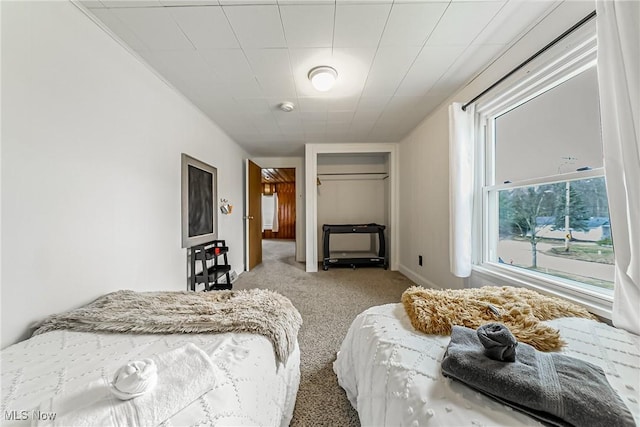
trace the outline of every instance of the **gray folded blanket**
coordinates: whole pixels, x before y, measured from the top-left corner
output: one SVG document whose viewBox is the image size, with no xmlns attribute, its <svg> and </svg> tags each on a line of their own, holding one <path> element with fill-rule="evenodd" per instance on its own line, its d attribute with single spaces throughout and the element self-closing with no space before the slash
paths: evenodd
<svg viewBox="0 0 640 427">
<path fill-rule="evenodd" d="M 590 426 L 594 427 L 635 426 L 635 421 L 629 410 L 609 384 L 602 369 L 590 363 L 564 355 L 555 353 L 543 353 L 522 342 L 518 344 L 515 363 L 507 363 L 487 357 L 484 348 L 476 331 L 467 327 L 453 326 L 451 339 L 441 365 L 442 373 L 446 376 L 453 378 L 503 403 L 528 414 L 545 423 L 556 426 Z"/>
<path fill-rule="evenodd" d="M 516 357 L 516 348 L 518 343 L 516 339 L 509 329 L 505 325 L 498 323 L 490 323 L 480 326 L 477 330 L 478 337 L 481 343 L 485 348 L 484 352 L 486 356 L 492 359 L 507 362 L 514 362 Z"/>
</svg>

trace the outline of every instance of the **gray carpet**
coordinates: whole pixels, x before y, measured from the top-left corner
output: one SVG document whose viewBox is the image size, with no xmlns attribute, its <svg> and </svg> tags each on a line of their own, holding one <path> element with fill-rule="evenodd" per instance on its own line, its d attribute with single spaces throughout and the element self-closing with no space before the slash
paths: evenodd
<svg viewBox="0 0 640 427">
<path fill-rule="evenodd" d="M 301 381 L 291 426 L 360 426 L 357 413 L 351 406 L 333 371 L 332 363 L 349 326 L 356 315 L 369 307 L 382 304 L 399 302 L 402 292 L 414 283 L 401 274 L 377 268 L 336 268 L 316 273 L 305 273 L 303 264 L 295 262 L 293 241 L 264 240 L 263 245 L 263 263 L 250 272 L 243 273 L 234 284 L 234 289 L 263 288 L 274 290 L 288 297 L 301 313 L 304 323 L 298 336 L 301 353 Z"/>
</svg>

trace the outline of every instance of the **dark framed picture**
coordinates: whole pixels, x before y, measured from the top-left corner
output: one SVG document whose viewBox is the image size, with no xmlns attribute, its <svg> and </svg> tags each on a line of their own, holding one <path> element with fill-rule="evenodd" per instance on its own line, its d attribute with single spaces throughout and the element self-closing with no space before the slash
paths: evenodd
<svg viewBox="0 0 640 427">
<path fill-rule="evenodd" d="M 181 185 L 182 229 L 182 247 L 187 248 L 217 239 L 217 211 L 216 207 L 217 193 L 217 169 L 186 154 L 182 153 L 181 160 Z"/>
</svg>

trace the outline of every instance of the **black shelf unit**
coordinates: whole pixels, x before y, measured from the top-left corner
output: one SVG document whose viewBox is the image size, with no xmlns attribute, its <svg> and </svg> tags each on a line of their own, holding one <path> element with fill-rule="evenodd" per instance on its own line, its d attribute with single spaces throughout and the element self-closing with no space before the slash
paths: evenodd
<svg viewBox="0 0 640 427">
<path fill-rule="evenodd" d="M 231 267 L 228 262 L 227 256 L 229 249 L 224 240 L 214 240 L 204 244 L 191 247 L 191 263 L 190 290 L 195 292 L 197 284 L 204 284 L 204 291 L 230 289 L 232 288 L 230 275 Z M 196 266 L 199 261 L 203 269 L 196 274 Z M 221 276 L 225 276 L 225 283 L 219 283 Z M 206 261 L 212 261 L 211 266 Z M 219 261 L 221 256 L 223 262 Z"/>
<path fill-rule="evenodd" d="M 353 268 L 378 266 L 382 267 L 386 270 L 388 267 L 386 256 L 386 248 L 384 232 L 386 226 L 378 224 L 371 223 L 369 224 L 336 224 L 332 225 L 328 224 L 323 224 L 323 270 L 327 271 L 329 267 L 349 267 Z M 378 254 L 358 254 L 358 256 L 332 256 L 330 250 L 330 238 L 331 234 L 344 234 L 347 233 L 360 233 L 377 234 L 378 238 Z"/>
</svg>

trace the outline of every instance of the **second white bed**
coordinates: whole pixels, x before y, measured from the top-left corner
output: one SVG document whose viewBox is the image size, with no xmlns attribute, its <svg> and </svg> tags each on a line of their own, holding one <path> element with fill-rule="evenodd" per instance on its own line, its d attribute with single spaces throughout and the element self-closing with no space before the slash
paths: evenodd
<svg viewBox="0 0 640 427">
<path fill-rule="evenodd" d="M 343 342 L 334 365 L 334 370 L 351 403 L 358 412 L 362 426 L 541 426 L 538 421 L 493 400 L 459 382 L 442 376 L 440 365 L 451 337 L 430 335 L 415 331 L 411 324 L 402 304 L 389 304 L 370 308 L 359 315 L 352 324 Z M 570 356 L 590 362 L 603 368 L 609 382 L 629 408 L 635 419 L 640 426 L 640 407 L 638 403 L 640 388 L 640 337 L 592 320 L 576 318 L 562 318 L 547 323 L 558 329 L 568 344 L 562 352 Z"/>
</svg>

